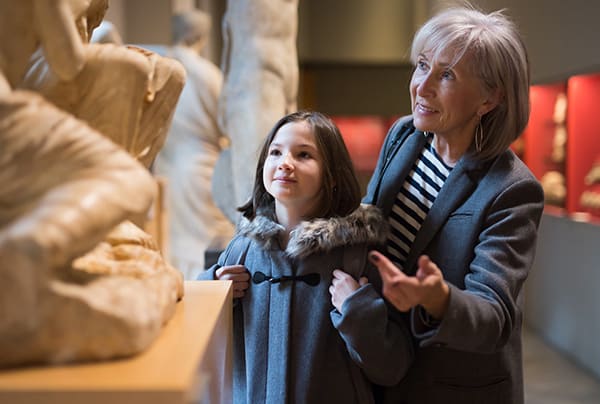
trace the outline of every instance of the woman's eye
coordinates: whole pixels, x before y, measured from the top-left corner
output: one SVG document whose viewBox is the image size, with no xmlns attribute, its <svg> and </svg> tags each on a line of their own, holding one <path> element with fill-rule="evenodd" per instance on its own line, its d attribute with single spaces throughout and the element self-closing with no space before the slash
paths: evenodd
<svg viewBox="0 0 600 404">
<path fill-rule="evenodd" d="M 442 74 L 442 78 L 445 79 L 453 79 L 454 77 L 454 76 L 451 71 L 445 70 Z"/>
<path fill-rule="evenodd" d="M 269 156 L 278 156 L 282 153 L 277 149 L 271 149 L 269 152 Z"/>
<path fill-rule="evenodd" d="M 427 63 L 421 60 L 420 59 L 417 63 L 417 67 L 419 70 L 426 71 L 428 67 Z"/>
</svg>

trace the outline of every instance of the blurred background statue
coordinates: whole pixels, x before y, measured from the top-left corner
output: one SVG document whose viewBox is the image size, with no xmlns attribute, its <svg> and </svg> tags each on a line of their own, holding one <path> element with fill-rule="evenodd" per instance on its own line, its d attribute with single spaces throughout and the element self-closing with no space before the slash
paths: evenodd
<svg viewBox="0 0 600 404">
<path fill-rule="evenodd" d="M 109 43 L 119 45 L 123 45 L 123 41 L 121 36 L 114 24 L 109 21 L 105 20 L 100 23 L 100 24 L 93 32 L 90 41 L 92 43 Z"/>
<path fill-rule="evenodd" d="M 205 250 L 218 251 L 224 248 L 233 234 L 233 225 L 214 203 L 211 188 L 215 164 L 225 139 L 217 124 L 217 105 L 222 86 L 223 77 L 219 68 L 200 54 L 209 39 L 212 18 L 201 10 L 191 10 L 172 16 L 173 45 L 165 50 L 165 55 L 181 62 L 187 73 L 186 83 L 180 96 L 166 141 L 153 166 L 154 174 L 166 178 L 166 202 L 168 210 L 168 249 L 171 264 L 184 273 L 185 279 L 194 280 L 205 268 Z"/>
<path fill-rule="evenodd" d="M 215 170 L 213 185 L 213 194 L 217 204 L 235 224 L 239 216 L 236 208 L 246 202 L 250 196 L 259 147 L 270 129 L 278 119 L 287 113 L 295 110 L 298 87 L 298 62 L 296 46 L 298 19 L 298 0 L 228 0 L 223 23 L 223 35 L 224 39 L 222 69 L 224 73 L 224 85 L 219 104 L 219 123 L 222 131 L 230 137 L 231 145 L 219 157 Z"/>
<path fill-rule="evenodd" d="M 134 354 L 144 350 L 157 336 L 183 294 L 181 275 L 165 262 L 151 237 L 132 222 L 142 222 L 153 200 L 156 184 L 147 168 L 162 144 L 177 97 L 183 85 L 184 71 L 177 62 L 164 60 L 148 52 L 109 45 L 88 45 L 92 30 L 101 22 L 107 7 L 107 0 L 0 0 L 0 210 L 0 367 L 40 362 L 62 362 L 103 359 Z M 35 54 L 35 64 L 30 69 L 29 62 Z"/>
</svg>

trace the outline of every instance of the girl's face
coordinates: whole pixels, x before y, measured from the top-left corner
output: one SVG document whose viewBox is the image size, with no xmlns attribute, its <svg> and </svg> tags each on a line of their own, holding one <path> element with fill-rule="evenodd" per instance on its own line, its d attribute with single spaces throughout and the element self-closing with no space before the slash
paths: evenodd
<svg viewBox="0 0 600 404">
<path fill-rule="evenodd" d="M 269 147 L 267 156 L 264 163 L 263 176 L 263 182 L 267 192 L 274 197 L 277 209 L 284 208 L 303 218 L 310 218 L 310 215 L 317 211 L 321 202 L 321 190 L 323 182 L 323 158 L 316 144 L 313 132 L 307 122 L 291 122 L 282 126 L 278 131 Z"/>
<path fill-rule="evenodd" d="M 468 141 L 474 136 L 475 128 L 479 121 L 479 117 L 492 109 L 494 105 L 489 104 L 481 82 L 471 71 L 469 67 L 473 61 L 471 56 L 466 53 L 456 65 L 450 66 L 453 56 L 452 52 L 447 51 L 442 53 L 438 59 L 432 61 L 430 53 L 420 53 L 410 84 L 410 90 L 414 123 L 416 128 L 423 131 L 433 132 L 449 141 L 456 140 Z"/>
</svg>

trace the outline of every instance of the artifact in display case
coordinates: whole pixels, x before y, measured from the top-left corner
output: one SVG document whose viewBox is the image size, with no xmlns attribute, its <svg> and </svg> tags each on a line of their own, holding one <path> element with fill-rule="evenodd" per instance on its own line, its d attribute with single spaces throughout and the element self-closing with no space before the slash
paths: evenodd
<svg viewBox="0 0 600 404">
<path fill-rule="evenodd" d="M 573 75 L 568 81 L 568 94 L 569 104 L 567 121 L 569 137 L 568 141 L 566 175 L 568 187 L 566 208 L 568 213 L 581 217 L 587 215 L 593 221 L 600 219 L 600 185 L 598 181 L 598 174 L 600 163 L 600 144 L 599 140 L 600 130 L 600 74 Z"/>
<path fill-rule="evenodd" d="M 567 192 L 565 176 L 567 129 L 566 123 L 567 109 L 567 90 L 566 83 L 560 83 L 532 86 L 530 91 L 531 109 L 530 120 L 523 136 L 524 142 L 524 160 L 533 173 L 540 181 L 544 190 L 546 204 L 558 207 L 564 208 Z"/>
<path fill-rule="evenodd" d="M 544 193 L 545 203 L 554 206 L 564 206 L 564 202 L 566 197 L 566 189 L 565 178 L 563 174 L 557 171 L 548 171 L 542 176 L 541 183 Z"/>
<path fill-rule="evenodd" d="M 183 292 L 182 275 L 165 262 L 151 238 L 135 224 L 143 221 L 153 199 L 156 185 L 147 168 L 162 143 L 184 79 L 183 68 L 150 53 L 112 45 L 89 45 L 90 32 L 101 22 L 107 7 L 107 0 L 53 1 L 26 0 L 17 2 L 0 1 L 0 38 L 9 45 L 0 50 L 0 229 L 0 367 L 40 363 L 55 363 L 106 359 L 134 354 L 146 349 L 159 334 L 164 323 L 170 319 Z M 36 65 L 30 69 L 30 61 L 35 53 Z M 29 70 L 28 81 L 22 81 Z"/>
<path fill-rule="evenodd" d="M 599 156 L 584 180 L 586 189 L 581 196 L 581 206 L 590 210 L 598 216 L 600 216 L 600 158 Z"/>
<path fill-rule="evenodd" d="M 554 137 L 553 138 L 551 160 L 556 163 L 563 163 L 565 159 L 567 136 L 566 122 L 567 104 L 567 97 L 565 93 L 559 93 L 556 98 L 553 118 L 555 125 Z"/>
</svg>

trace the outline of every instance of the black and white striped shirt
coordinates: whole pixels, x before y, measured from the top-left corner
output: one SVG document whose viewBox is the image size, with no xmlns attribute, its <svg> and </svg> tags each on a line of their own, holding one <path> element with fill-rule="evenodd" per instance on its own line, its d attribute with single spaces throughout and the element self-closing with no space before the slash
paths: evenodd
<svg viewBox="0 0 600 404">
<path fill-rule="evenodd" d="M 387 244 L 388 254 L 394 263 L 402 268 L 418 232 L 425 218 L 452 168 L 444 163 L 433 147 L 433 134 L 428 134 L 428 141 L 413 166 L 396 198 L 389 218 L 390 224 L 390 234 Z"/>
</svg>

